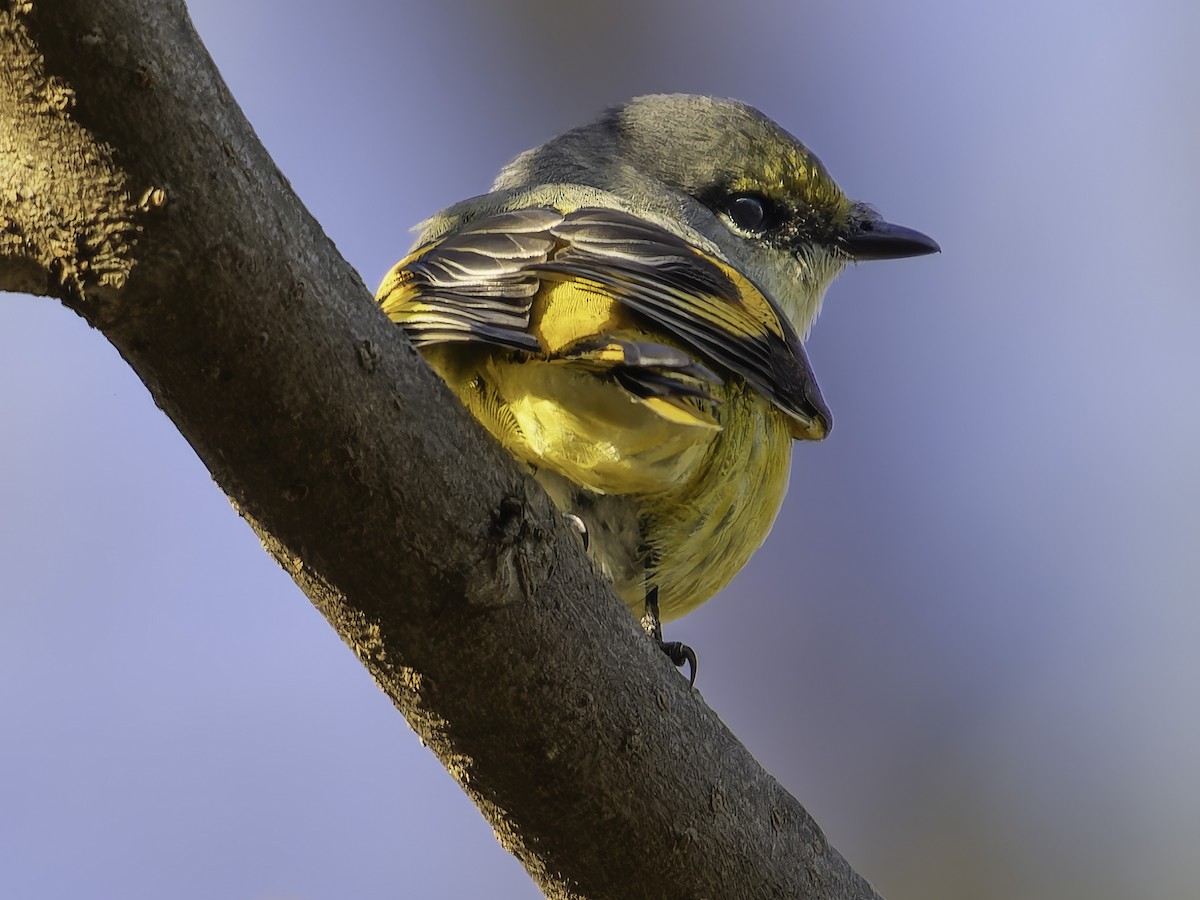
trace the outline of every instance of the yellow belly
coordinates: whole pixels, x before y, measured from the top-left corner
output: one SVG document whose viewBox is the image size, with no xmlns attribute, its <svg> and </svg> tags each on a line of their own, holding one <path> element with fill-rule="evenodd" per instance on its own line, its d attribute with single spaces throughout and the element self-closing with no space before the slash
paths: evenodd
<svg viewBox="0 0 1200 900">
<path fill-rule="evenodd" d="M 626 604 L 640 616 L 648 583 L 658 586 L 662 620 L 678 618 L 714 595 L 742 568 L 767 536 L 786 492 L 792 443 L 788 418 L 740 379 L 732 376 L 721 389 L 713 414 L 719 427 L 685 425 L 663 418 L 612 381 L 574 367 L 452 344 L 425 348 L 426 357 L 482 423 L 516 457 L 528 463 L 561 511 L 578 515 L 589 528 L 589 552 Z"/>
<path fill-rule="evenodd" d="M 790 467 L 792 441 L 788 417 L 739 381 L 728 387 L 723 429 L 690 481 L 664 493 L 643 498 L 644 530 L 655 557 L 653 580 L 658 585 L 661 616 L 665 622 L 684 615 L 722 589 L 749 560 L 768 535 L 786 493 Z M 636 610 L 639 602 L 635 585 L 618 588 L 624 601 Z"/>
</svg>

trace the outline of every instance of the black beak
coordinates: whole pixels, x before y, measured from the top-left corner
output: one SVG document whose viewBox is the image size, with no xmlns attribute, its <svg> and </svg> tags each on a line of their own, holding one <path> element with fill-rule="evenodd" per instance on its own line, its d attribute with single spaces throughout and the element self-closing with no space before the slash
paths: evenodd
<svg viewBox="0 0 1200 900">
<path fill-rule="evenodd" d="M 870 208 L 859 205 L 856 210 L 857 215 L 852 218 L 844 239 L 844 247 L 854 261 L 881 260 L 914 257 L 940 252 L 938 243 L 926 235 L 913 229 L 886 222 Z"/>
</svg>

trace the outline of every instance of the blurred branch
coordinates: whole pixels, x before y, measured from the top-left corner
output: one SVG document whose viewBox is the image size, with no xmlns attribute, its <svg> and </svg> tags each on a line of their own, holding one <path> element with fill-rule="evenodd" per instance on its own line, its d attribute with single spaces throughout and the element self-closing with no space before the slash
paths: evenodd
<svg viewBox="0 0 1200 900">
<path fill-rule="evenodd" d="M 755 761 L 669 664 L 589 566 L 546 498 L 470 419 L 374 304 L 261 147 L 202 47 L 179 0 L 60 0 L 54 4 L 0 0 L 0 288 L 55 296 L 102 333 L 131 365 L 230 498 L 473 800 L 549 897 L 874 898 L 873 891 L 828 844 L 812 819 Z"/>
</svg>

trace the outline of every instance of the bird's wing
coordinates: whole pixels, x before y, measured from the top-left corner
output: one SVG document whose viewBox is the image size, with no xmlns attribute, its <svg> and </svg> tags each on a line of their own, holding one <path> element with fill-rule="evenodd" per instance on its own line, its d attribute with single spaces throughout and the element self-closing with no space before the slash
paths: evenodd
<svg viewBox="0 0 1200 900">
<path fill-rule="evenodd" d="M 590 367 L 611 377 L 634 397 L 666 419 L 681 424 L 711 428 L 719 427 L 705 408 L 720 402 L 711 388 L 722 383 L 722 379 L 683 350 L 656 342 L 601 335 L 573 343 L 556 354 L 556 360 L 580 367 Z"/>
<path fill-rule="evenodd" d="M 544 351 L 530 327 L 532 303 L 543 281 L 584 283 L 612 297 L 693 350 L 702 361 L 739 374 L 783 410 L 808 420 L 816 410 L 826 415 L 809 363 L 794 327 L 767 296 L 731 266 L 655 223 L 616 209 L 587 206 L 565 214 L 546 206 L 484 216 L 401 261 L 385 279 L 377 295 L 384 309 L 420 345 L 452 341 L 480 341 L 535 354 Z"/>
<path fill-rule="evenodd" d="M 534 353 L 542 349 L 536 337 L 529 331 L 531 305 L 542 283 L 533 266 L 544 263 L 559 242 L 550 229 L 562 221 L 562 214 L 552 208 L 532 208 L 487 216 L 444 239 L 419 248 L 394 266 L 378 289 L 377 298 L 386 314 L 403 327 L 416 346 L 459 341 L 479 341 Z"/>
<path fill-rule="evenodd" d="M 549 262 L 535 267 L 549 277 L 593 282 L 695 350 L 705 360 L 737 373 L 783 410 L 809 419 L 815 408 L 826 415 L 805 351 L 793 326 L 772 301 L 736 269 L 654 223 L 619 210 L 595 207 L 577 209 L 551 230 L 564 243 Z"/>
</svg>

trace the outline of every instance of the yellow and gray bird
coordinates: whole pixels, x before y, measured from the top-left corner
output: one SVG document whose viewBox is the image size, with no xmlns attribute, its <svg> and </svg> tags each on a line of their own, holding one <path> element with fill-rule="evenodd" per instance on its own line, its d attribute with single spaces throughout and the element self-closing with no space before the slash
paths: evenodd
<svg viewBox="0 0 1200 900">
<path fill-rule="evenodd" d="M 782 502 L 788 481 L 792 440 L 822 440 L 832 424 L 803 345 L 830 282 L 851 261 L 912 257 L 940 250 L 925 234 L 885 222 L 872 208 L 848 199 L 814 154 L 765 115 L 740 102 L 693 95 L 649 95 L 611 109 L 600 118 L 520 155 L 503 169 L 489 193 L 452 206 L 419 225 L 416 246 L 384 278 L 376 298 L 470 411 L 508 451 L 528 466 L 556 505 L 583 532 L 589 555 L 676 664 L 696 664 L 690 648 L 662 642 L 661 623 L 683 615 L 722 589 L 765 540 Z"/>
</svg>

